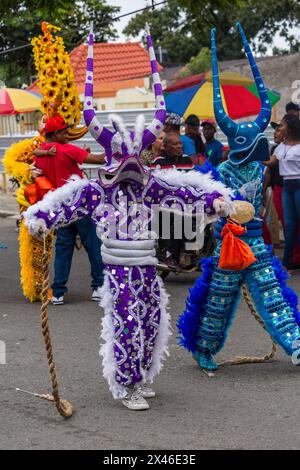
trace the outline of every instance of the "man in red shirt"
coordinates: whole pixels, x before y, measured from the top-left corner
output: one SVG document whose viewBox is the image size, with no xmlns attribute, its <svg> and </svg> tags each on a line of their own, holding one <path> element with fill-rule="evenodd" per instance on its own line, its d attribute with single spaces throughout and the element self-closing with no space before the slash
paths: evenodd
<svg viewBox="0 0 300 470">
<path fill-rule="evenodd" d="M 84 218 L 67 226 L 58 229 L 57 234 L 55 248 L 55 261 L 54 266 L 55 272 L 54 281 L 52 285 L 53 292 L 52 303 L 55 305 L 60 305 L 64 303 L 64 294 L 67 290 L 66 286 L 69 276 L 74 248 L 77 234 L 79 235 L 83 245 L 87 252 L 91 266 L 92 288 L 92 300 L 100 301 L 100 288 L 104 281 L 103 266 L 100 251 L 101 243 L 96 234 L 96 229 L 89 218 Z M 61 116 L 54 116 L 47 121 L 45 125 L 45 132 L 46 142 L 42 144 L 39 150 L 35 152 L 38 156 L 35 157 L 35 167 L 39 169 L 51 182 L 56 188 L 62 186 L 69 180 L 72 175 L 84 176 L 79 166 L 81 163 L 104 163 L 104 159 L 103 155 L 98 156 L 90 154 L 87 150 L 82 149 L 68 143 L 67 125 Z"/>
</svg>

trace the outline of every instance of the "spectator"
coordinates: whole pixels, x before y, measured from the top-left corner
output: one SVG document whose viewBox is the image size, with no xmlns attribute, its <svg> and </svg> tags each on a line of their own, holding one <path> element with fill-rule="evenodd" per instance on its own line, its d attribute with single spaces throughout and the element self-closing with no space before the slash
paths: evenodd
<svg viewBox="0 0 300 470">
<path fill-rule="evenodd" d="M 170 168 L 175 167 L 178 169 L 192 169 L 194 165 L 191 158 L 183 156 L 182 143 L 178 133 L 170 132 L 165 135 L 163 143 L 163 155 L 155 160 L 154 164 L 164 168 Z M 179 269 L 180 253 L 185 240 L 183 232 L 179 240 L 175 235 L 175 227 L 178 221 L 179 226 L 183 227 L 182 220 L 179 221 L 177 218 L 182 219 L 182 215 L 171 213 L 170 216 L 170 235 L 169 239 L 160 239 L 159 246 L 160 250 L 165 256 L 165 260 L 170 269 Z M 160 227 L 162 227 L 162 217 L 160 217 Z"/>
<path fill-rule="evenodd" d="M 76 237 L 79 233 L 83 245 L 87 252 L 91 267 L 92 285 L 92 300 L 96 301 L 100 301 L 100 288 L 104 281 L 103 266 L 100 251 L 101 244 L 99 239 L 96 234 L 96 230 L 89 218 L 83 218 L 65 227 L 59 228 L 57 231 L 55 250 L 55 261 L 54 266 L 55 272 L 54 281 L 52 285 L 53 292 L 52 303 L 55 305 L 60 305 L 64 303 L 64 294 L 67 290 L 66 285 L 69 277 Z M 36 151 L 40 156 L 35 157 L 35 166 L 40 169 L 56 188 L 64 185 L 73 174 L 82 177 L 84 176 L 78 164 L 87 163 L 103 163 L 103 156 L 95 156 L 82 149 L 68 143 L 67 127 L 62 117 L 58 116 L 54 116 L 47 121 L 45 125 L 45 132 L 46 142 L 42 144 L 40 152 Z M 56 151 L 52 148 L 55 147 Z"/>
<path fill-rule="evenodd" d="M 154 165 L 166 168 L 170 167 L 174 167 L 182 169 L 189 169 L 193 168 L 193 163 L 192 159 L 188 157 L 183 155 L 183 147 L 182 142 L 180 136 L 177 132 L 170 132 L 165 134 L 163 141 L 162 155 L 156 158 L 153 162 Z"/>
<path fill-rule="evenodd" d="M 283 177 L 279 173 L 279 163 L 277 159 L 276 160 L 275 165 L 267 169 L 270 176 L 270 184 L 273 189 L 273 200 L 276 211 L 283 227 L 285 227 L 284 222 L 282 203 L 283 181 Z M 271 147 L 270 155 L 272 156 L 279 144 L 283 141 L 283 137 L 280 129 L 280 125 L 275 122 L 271 122 L 271 126 L 273 127 L 274 131 L 274 143 L 276 144 Z M 294 241 L 293 251 L 292 256 L 292 262 L 293 266 L 300 266 L 300 260 L 299 241 L 297 236 Z M 298 228 L 298 234 L 299 232 L 299 226 Z"/>
<path fill-rule="evenodd" d="M 183 149 L 181 154 L 188 156 L 194 160 L 196 156 L 196 150 L 194 142 L 191 138 L 185 135 L 180 135 L 180 128 L 184 123 L 184 119 L 175 113 L 169 113 L 166 118 L 164 131 L 167 133 L 175 133 L 179 135 L 181 140 Z"/>
<path fill-rule="evenodd" d="M 266 244 L 272 244 L 275 246 L 280 244 L 279 229 L 278 221 L 280 220 L 283 226 L 283 215 L 281 218 L 282 210 L 281 197 L 283 184 L 283 180 L 279 173 L 279 167 L 278 162 L 276 159 L 277 165 L 270 167 L 267 166 L 264 176 L 263 191 L 263 204 L 266 210 L 265 217 L 271 235 L 270 240 L 266 237 L 265 224 L 264 222 L 263 228 L 264 232 L 263 233 L 264 240 Z M 282 136 L 279 130 L 279 125 L 275 122 L 270 122 L 274 130 L 274 139 L 275 145 L 272 146 L 270 150 L 270 155 L 273 155 L 275 148 L 283 141 Z"/>
<path fill-rule="evenodd" d="M 223 154 L 223 144 L 219 141 L 215 139 L 215 135 L 217 130 L 217 126 L 214 120 L 209 119 L 202 121 L 201 127 L 203 128 L 203 133 L 205 140 L 205 146 L 206 152 L 208 159 L 212 166 L 217 167 L 221 163 Z"/>
<path fill-rule="evenodd" d="M 206 150 L 202 138 L 200 131 L 200 122 L 199 118 L 195 115 L 189 115 L 186 120 L 185 123 L 186 124 L 185 135 L 191 139 L 194 143 L 196 151 L 197 158 L 197 162 L 203 163 L 204 160 L 206 156 Z"/>
<path fill-rule="evenodd" d="M 291 102 L 289 102 L 286 106 L 286 114 L 290 115 L 294 115 L 295 116 L 299 119 L 300 115 L 300 108 L 298 104 Z"/>
<path fill-rule="evenodd" d="M 146 149 L 141 153 L 140 160 L 143 165 L 147 166 L 151 166 L 151 165 L 155 159 L 156 160 L 159 156 L 161 156 L 163 148 L 163 141 L 165 136 L 165 132 L 163 130 L 156 140 L 151 146 L 150 148 Z"/>
<path fill-rule="evenodd" d="M 278 145 L 274 152 L 274 156 L 271 163 L 276 164 L 276 158 L 279 162 L 279 172 L 283 179 L 283 192 L 282 197 L 283 213 L 285 224 L 285 246 L 283 264 L 289 269 L 295 268 L 292 261 L 292 257 L 294 240 L 297 235 L 297 229 L 300 222 L 300 120 L 294 115 L 286 114 L 281 122 L 278 131 L 282 133 L 283 142 Z"/>
</svg>

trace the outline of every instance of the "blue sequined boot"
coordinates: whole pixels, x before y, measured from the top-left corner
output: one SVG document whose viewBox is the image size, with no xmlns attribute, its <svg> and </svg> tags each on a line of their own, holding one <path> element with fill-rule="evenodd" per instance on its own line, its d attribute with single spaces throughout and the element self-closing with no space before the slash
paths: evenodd
<svg viewBox="0 0 300 470">
<path fill-rule="evenodd" d="M 210 370 L 217 370 L 218 366 L 209 350 L 205 349 L 204 349 L 196 351 L 193 355 L 194 360 L 195 359 L 198 364 L 200 368 Z"/>
</svg>

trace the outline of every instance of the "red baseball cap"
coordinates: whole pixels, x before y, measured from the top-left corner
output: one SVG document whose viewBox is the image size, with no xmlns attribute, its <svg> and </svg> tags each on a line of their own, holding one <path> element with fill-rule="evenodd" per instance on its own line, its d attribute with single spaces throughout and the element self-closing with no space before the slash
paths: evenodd
<svg viewBox="0 0 300 470">
<path fill-rule="evenodd" d="M 205 125 L 209 125 L 215 129 L 216 130 L 217 130 L 217 126 L 216 122 L 212 119 L 205 119 L 207 120 L 203 120 L 201 124 L 201 127 L 204 127 Z"/>
<path fill-rule="evenodd" d="M 53 132 L 62 130 L 67 128 L 68 127 L 64 120 L 60 115 L 57 115 L 50 118 L 46 121 L 44 131 L 45 129 L 45 133 L 51 133 Z"/>
</svg>

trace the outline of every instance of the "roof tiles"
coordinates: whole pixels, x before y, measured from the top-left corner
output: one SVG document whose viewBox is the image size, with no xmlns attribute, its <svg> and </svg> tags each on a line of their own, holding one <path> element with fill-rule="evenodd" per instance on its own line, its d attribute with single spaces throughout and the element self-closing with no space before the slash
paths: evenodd
<svg viewBox="0 0 300 470">
<path fill-rule="evenodd" d="M 94 46 L 94 72 L 95 82 L 112 82 L 149 76 L 151 72 L 148 52 L 143 48 L 141 44 L 137 42 L 131 43 L 96 43 Z M 71 52 L 70 57 L 72 65 L 74 70 L 76 83 L 79 87 L 84 84 L 85 80 L 87 49 L 88 45 L 80 45 Z M 161 65 L 158 70 L 162 70 Z"/>
</svg>

